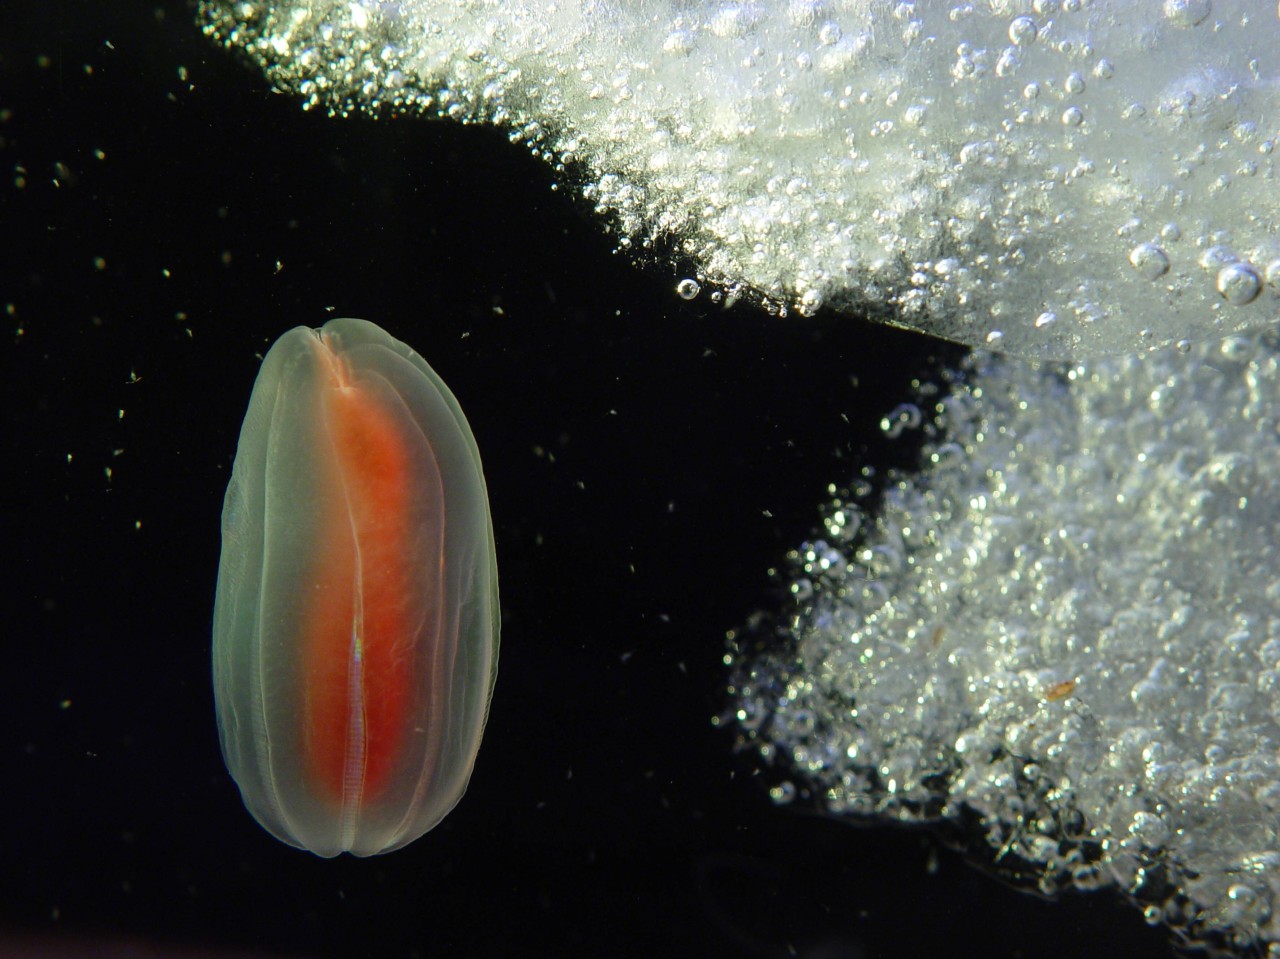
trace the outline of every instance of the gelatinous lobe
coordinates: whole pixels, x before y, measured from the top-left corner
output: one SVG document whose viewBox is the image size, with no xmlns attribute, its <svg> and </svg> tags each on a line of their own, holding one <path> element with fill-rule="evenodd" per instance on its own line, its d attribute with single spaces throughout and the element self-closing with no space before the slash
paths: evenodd
<svg viewBox="0 0 1280 959">
<path fill-rule="evenodd" d="M 498 606 L 492 531 L 478 453 L 457 401 L 418 355 L 375 326 L 358 320 L 334 320 L 318 331 L 295 329 L 280 339 L 264 362 L 245 421 L 224 509 L 223 547 L 214 624 L 215 695 L 224 757 L 251 813 L 279 839 L 328 857 L 345 850 L 366 856 L 400 847 L 432 827 L 453 807 L 466 787 L 485 721 L 497 660 Z"/>
</svg>

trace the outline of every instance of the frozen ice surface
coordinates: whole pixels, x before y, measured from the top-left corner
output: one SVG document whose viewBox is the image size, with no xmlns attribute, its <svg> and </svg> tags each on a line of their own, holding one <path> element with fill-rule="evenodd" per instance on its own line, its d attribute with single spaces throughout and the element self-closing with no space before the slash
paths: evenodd
<svg viewBox="0 0 1280 959">
<path fill-rule="evenodd" d="M 951 390 L 896 409 L 881 424 L 888 433 L 927 429 L 921 472 L 888 482 L 878 503 L 865 487 L 828 504 L 824 538 L 793 553 L 788 576 L 795 604 L 775 627 L 783 641 L 763 644 L 750 630 L 734 637 L 734 697 L 742 743 L 785 771 L 780 800 L 806 788 L 835 815 L 965 823 L 990 860 L 1014 865 L 1046 891 L 1114 885 L 1132 895 L 1152 922 L 1166 922 L 1188 941 L 1244 949 L 1251 943 L 1280 956 L 1280 400 L 1280 354 L 1271 333 L 1128 358 L 1100 358 L 1061 367 L 977 355 Z"/>
<path fill-rule="evenodd" d="M 918 0 L 738 0 L 734 2 L 562 0 L 201 0 L 205 31 L 258 60 L 274 84 L 335 112 L 416 113 L 498 124 L 552 163 L 568 164 L 569 178 L 616 229 L 623 247 L 678 255 L 699 264 L 699 282 L 782 309 L 811 313 L 826 304 L 975 345 L 1031 356 L 1079 356 L 1133 351 L 1268 324 L 1280 317 L 1280 15 L 1273 0 Z"/>
</svg>

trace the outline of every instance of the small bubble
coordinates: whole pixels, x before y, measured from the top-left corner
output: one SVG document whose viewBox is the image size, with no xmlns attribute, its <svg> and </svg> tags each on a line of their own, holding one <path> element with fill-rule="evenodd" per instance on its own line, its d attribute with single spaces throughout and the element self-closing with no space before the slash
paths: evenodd
<svg viewBox="0 0 1280 959">
<path fill-rule="evenodd" d="M 1114 74 L 1115 70 L 1113 64 L 1105 58 L 1098 61 L 1093 70 L 1093 76 L 1098 79 L 1110 79 Z"/>
<path fill-rule="evenodd" d="M 1077 72 L 1073 72 L 1065 79 L 1064 88 L 1068 94 L 1077 94 L 1082 93 L 1085 89 L 1085 81 L 1082 75 Z"/>
<path fill-rule="evenodd" d="M 1039 329 L 1043 329 L 1054 324 L 1058 319 L 1057 314 L 1051 311 L 1045 311 L 1038 315 L 1034 322 L 1035 328 Z"/>
<path fill-rule="evenodd" d="M 734 4 L 727 4 L 719 9 L 710 19 L 709 27 L 711 32 L 717 36 L 724 38 L 733 38 L 746 36 L 756 27 L 756 18 L 752 9 Z"/>
<path fill-rule="evenodd" d="M 913 127 L 920 127 L 925 119 L 926 111 L 926 107 L 922 105 L 916 104 L 906 108 L 903 119 L 906 124 Z"/>
<path fill-rule="evenodd" d="M 1215 245 L 1205 250 L 1202 254 L 1199 261 L 1201 266 L 1208 270 L 1216 270 L 1236 262 L 1240 259 L 1230 248 L 1220 245 Z"/>
<path fill-rule="evenodd" d="M 915 404 L 905 403 L 895 408 L 888 416 L 881 418 L 880 427 L 888 439 L 896 439 L 906 430 L 913 430 L 918 429 L 923 421 L 922 411 Z"/>
<path fill-rule="evenodd" d="M 1008 77 L 1013 75 L 1019 67 L 1020 63 L 1019 57 L 1017 51 L 1013 48 L 1008 48 L 1001 53 L 996 65 L 996 72 L 999 77 Z"/>
<path fill-rule="evenodd" d="M 1237 123 L 1233 131 L 1233 136 L 1238 142 L 1245 143 L 1249 142 L 1257 135 L 1257 123 L 1252 120 L 1246 120 Z"/>
<path fill-rule="evenodd" d="M 807 317 L 815 315 L 822 306 L 823 302 L 823 298 L 822 293 L 814 289 L 808 289 L 803 292 L 797 305 L 796 309 L 799 314 Z"/>
<path fill-rule="evenodd" d="M 1258 895 L 1252 887 L 1242 883 L 1236 883 L 1228 888 L 1226 899 L 1223 904 L 1223 914 L 1231 923 L 1239 923 L 1251 912 L 1255 909 L 1258 903 Z"/>
<path fill-rule="evenodd" d="M 1176 342 L 1175 346 L 1178 352 L 1182 354 L 1189 354 L 1191 347 L 1191 342 L 1186 339 L 1181 339 Z"/>
<path fill-rule="evenodd" d="M 1068 108 L 1062 114 L 1061 121 L 1065 126 L 1078 127 L 1083 123 L 1084 119 L 1083 111 L 1078 108 L 1073 106 Z"/>
<path fill-rule="evenodd" d="M 811 26 L 815 24 L 822 9 L 822 4 L 813 0 L 791 0 L 787 9 L 788 18 L 794 25 L 804 27 Z"/>
<path fill-rule="evenodd" d="M 1038 29 L 1034 21 L 1028 16 L 1018 16 L 1011 21 L 1008 31 L 1010 41 L 1019 46 L 1031 44 L 1037 39 Z"/>
<path fill-rule="evenodd" d="M 962 79 L 973 76 L 977 70 L 976 64 L 971 58 L 962 56 L 958 58 L 951 68 L 951 74 L 956 79 Z"/>
<path fill-rule="evenodd" d="M 1165 0 L 1163 7 L 1164 16 L 1173 24 L 1180 27 L 1193 27 L 1204 21 L 1209 16 L 1211 9 L 1211 0 Z"/>
<path fill-rule="evenodd" d="M 700 284 L 695 280 L 691 278 L 686 278 L 679 281 L 676 287 L 676 293 L 681 299 L 688 300 L 693 300 L 698 296 L 701 290 Z"/>
<path fill-rule="evenodd" d="M 784 782 L 771 788 L 769 792 L 770 799 L 776 804 L 783 805 L 791 803 L 796 798 L 796 787 L 791 781 L 785 781 Z"/>
<path fill-rule="evenodd" d="M 673 30 L 665 39 L 663 45 L 664 52 L 678 56 L 686 56 L 692 52 L 695 44 L 695 36 L 690 30 Z"/>
<path fill-rule="evenodd" d="M 1256 300 L 1262 289 L 1262 279 L 1254 267 L 1247 263 L 1237 262 L 1224 267 L 1217 273 L 1216 286 L 1219 293 L 1232 305 L 1246 305 Z"/>
<path fill-rule="evenodd" d="M 1166 274 L 1169 269 L 1169 260 L 1164 251 L 1158 246 L 1152 243 L 1143 243 L 1134 247 L 1129 254 L 1129 261 L 1139 275 L 1148 280 L 1154 280 Z"/>
</svg>

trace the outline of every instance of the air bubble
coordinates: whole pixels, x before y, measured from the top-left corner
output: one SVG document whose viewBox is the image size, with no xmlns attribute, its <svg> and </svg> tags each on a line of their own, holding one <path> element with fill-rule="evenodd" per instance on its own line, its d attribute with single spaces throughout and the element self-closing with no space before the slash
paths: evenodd
<svg viewBox="0 0 1280 959">
<path fill-rule="evenodd" d="M 1038 29 L 1034 21 L 1030 17 L 1020 16 L 1011 21 L 1008 31 L 1010 41 L 1019 46 L 1029 45 L 1037 39 Z"/>
<path fill-rule="evenodd" d="M 1204 21 L 1209 15 L 1211 11 L 1211 0 L 1165 0 L 1163 7 L 1164 16 L 1173 24 L 1180 27 L 1193 27 Z"/>
<path fill-rule="evenodd" d="M 821 292 L 815 289 L 807 289 L 802 294 L 796 308 L 797 312 L 801 315 L 807 317 L 813 316 L 819 311 L 823 304 L 823 297 Z"/>
<path fill-rule="evenodd" d="M 1216 288 L 1223 298 L 1233 305 L 1246 305 L 1258 298 L 1262 288 L 1262 279 L 1254 267 L 1246 263 L 1236 262 L 1223 267 L 1217 275 Z"/>
<path fill-rule="evenodd" d="M 797 26 L 807 27 L 815 24 L 822 9 L 822 4 L 816 0 L 791 0 L 787 12 L 789 21 Z"/>
<path fill-rule="evenodd" d="M 1201 266 L 1208 270 L 1216 270 L 1238 261 L 1239 257 L 1230 248 L 1220 245 L 1216 245 L 1208 248 L 1202 253 L 1199 261 Z"/>
<path fill-rule="evenodd" d="M 677 29 L 670 32 L 664 41 L 662 49 L 666 52 L 676 56 L 688 56 L 694 48 L 695 42 L 695 35 L 690 30 Z"/>
<path fill-rule="evenodd" d="M 793 802 L 797 794 L 796 786 L 791 781 L 785 781 L 769 789 L 770 798 L 775 804 L 784 805 Z"/>
<path fill-rule="evenodd" d="M 676 293 L 681 299 L 688 300 L 693 300 L 698 296 L 701 290 L 700 284 L 695 280 L 691 278 L 680 279 L 676 287 Z"/>
<path fill-rule="evenodd" d="M 724 5 L 710 17 L 709 27 L 711 32 L 715 35 L 722 38 L 741 38 L 750 33 L 756 26 L 754 11 L 748 7 L 735 4 Z"/>
<path fill-rule="evenodd" d="M 1132 249 L 1129 255 L 1129 261 L 1139 275 L 1148 280 L 1154 280 L 1166 274 L 1169 269 L 1169 260 L 1164 251 L 1154 243 L 1142 243 Z"/>
<path fill-rule="evenodd" d="M 1065 126 L 1078 127 L 1084 122 L 1084 114 L 1082 110 L 1073 106 L 1065 110 L 1061 116 L 1061 121 Z"/>
<path fill-rule="evenodd" d="M 881 418 L 880 427 L 887 439 L 897 439 L 904 431 L 918 429 L 923 421 L 923 415 L 919 407 L 910 403 L 904 403 L 895 408 L 888 416 Z"/>
</svg>

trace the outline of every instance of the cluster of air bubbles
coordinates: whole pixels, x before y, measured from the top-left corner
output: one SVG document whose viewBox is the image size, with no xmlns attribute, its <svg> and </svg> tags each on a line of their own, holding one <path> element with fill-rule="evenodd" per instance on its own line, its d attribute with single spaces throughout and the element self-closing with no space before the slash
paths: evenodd
<svg viewBox="0 0 1280 959">
<path fill-rule="evenodd" d="M 496 124 L 556 167 L 618 234 L 618 247 L 638 255 L 676 249 L 705 285 L 756 301 L 777 313 L 852 310 L 967 343 L 1032 356 L 1080 356 L 1148 349 L 1271 324 L 1280 316 L 1280 293 L 1267 267 L 1280 257 L 1280 192 L 1275 148 L 1280 139 L 1280 15 L 1274 5 L 1204 0 L 1047 0 L 971 4 L 940 0 L 872 4 L 811 0 L 601 3 L 524 0 L 278 0 L 201 0 L 206 31 L 258 59 L 275 84 L 333 112 L 414 113 Z M 1229 246 L 1235 259 L 1207 272 L 1199 263 L 1207 250 Z"/>
<path fill-rule="evenodd" d="M 822 535 L 791 553 L 786 577 L 794 605 L 771 628 L 732 634 L 729 661 L 740 742 L 790 785 L 774 789 L 779 803 L 809 795 L 834 815 L 968 824 L 985 861 L 1014 866 L 1043 893 L 1114 886 L 1133 897 L 1151 922 L 1170 925 L 1183 943 L 1280 954 L 1280 580 L 1280 336 L 1234 336 L 1137 357 L 1096 359 L 1058 368 L 976 354 L 947 391 L 892 409 L 879 424 L 888 437 L 923 428 L 926 441 L 919 475 L 894 475 L 877 490 L 862 478 L 827 505 Z M 1154 252 L 1134 250 L 1133 267 L 1147 266 Z M 1225 256 L 1214 270 L 1249 269 Z"/>
</svg>

